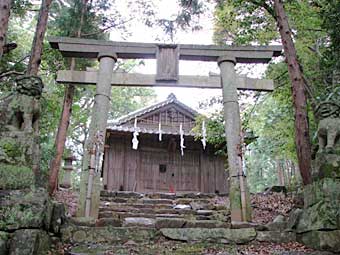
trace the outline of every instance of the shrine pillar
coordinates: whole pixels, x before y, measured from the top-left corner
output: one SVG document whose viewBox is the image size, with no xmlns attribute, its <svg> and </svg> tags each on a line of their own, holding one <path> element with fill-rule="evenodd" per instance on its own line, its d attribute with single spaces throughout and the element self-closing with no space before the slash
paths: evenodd
<svg viewBox="0 0 340 255">
<path fill-rule="evenodd" d="M 80 189 L 80 194 L 77 215 L 79 217 L 87 217 L 98 218 L 99 205 L 100 199 L 100 192 L 102 188 L 102 184 L 100 180 L 102 156 L 104 152 L 105 134 L 107 126 L 107 119 L 110 108 L 111 88 L 111 81 L 114 65 L 117 60 L 117 55 L 112 51 L 98 53 L 99 69 L 97 80 L 95 98 L 89 130 L 89 135 L 86 141 L 83 159 Z"/>
<path fill-rule="evenodd" d="M 229 193 L 231 212 L 231 221 L 234 222 L 250 221 L 251 219 L 249 196 L 247 193 L 246 182 L 242 166 L 242 148 L 240 112 L 238 101 L 235 66 L 236 62 L 235 57 L 229 56 L 223 56 L 218 58 L 218 64 L 220 68 L 223 94 L 224 115 L 225 123 L 225 132 L 227 143 L 228 164 L 229 170 L 229 176 L 230 184 Z"/>
</svg>

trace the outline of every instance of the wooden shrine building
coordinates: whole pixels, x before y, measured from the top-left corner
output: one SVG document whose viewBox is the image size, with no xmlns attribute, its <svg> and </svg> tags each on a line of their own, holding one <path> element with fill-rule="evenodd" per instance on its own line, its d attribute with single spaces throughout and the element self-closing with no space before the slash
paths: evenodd
<svg viewBox="0 0 340 255">
<path fill-rule="evenodd" d="M 158 192 L 173 192 L 180 193 L 191 192 L 214 193 L 224 194 L 228 192 L 227 175 L 224 165 L 225 158 L 215 155 L 214 147 L 208 144 L 204 150 L 200 139 L 195 139 L 195 134 L 191 131 L 195 124 L 196 111 L 178 101 L 174 95 L 170 94 L 166 100 L 134 112 L 122 117 L 107 127 L 104 157 L 103 174 L 104 189 L 111 190 L 132 191 L 149 193 Z M 138 130 L 138 148 L 133 150 L 132 145 L 133 133 Z M 182 125 L 184 143 L 183 156 L 181 150 L 180 125 Z M 160 129 L 162 134 L 160 138 Z"/>
</svg>

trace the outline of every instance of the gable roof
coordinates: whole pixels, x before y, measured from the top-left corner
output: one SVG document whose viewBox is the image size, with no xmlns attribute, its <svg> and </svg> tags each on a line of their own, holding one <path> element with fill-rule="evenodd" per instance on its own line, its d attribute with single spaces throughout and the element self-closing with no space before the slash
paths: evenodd
<svg viewBox="0 0 340 255">
<path fill-rule="evenodd" d="M 129 121 L 133 120 L 142 116 L 148 113 L 155 111 L 171 104 L 174 104 L 182 108 L 190 114 L 193 119 L 199 114 L 198 112 L 188 106 L 177 100 L 176 96 L 172 93 L 170 93 L 166 100 L 140 109 L 130 113 L 117 119 L 110 123 L 111 125 L 118 126 L 124 124 Z"/>
<path fill-rule="evenodd" d="M 181 102 L 177 100 L 176 96 L 172 93 L 170 93 L 166 100 L 138 110 L 130 113 L 117 119 L 113 121 L 108 123 L 107 129 L 111 131 L 130 132 L 134 132 L 135 130 L 132 122 L 135 118 L 140 119 L 144 116 L 150 113 L 152 114 L 158 110 L 161 110 L 170 106 L 178 108 L 187 116 L 195 121 L 195 118 L 199 113 Z M 153 134 L 158 134 L 159 132 L 158 127 L 142 126 L 138 126 L 138 132 L 142 133 Z M 164 134 L 179 135 L 179 127 L 176 129 L 162 129 L 162 133 Z M 191 129 L 189 130 L 183 127 L 184 134 L 187 136 L 195 136 Z"/>
</svg>

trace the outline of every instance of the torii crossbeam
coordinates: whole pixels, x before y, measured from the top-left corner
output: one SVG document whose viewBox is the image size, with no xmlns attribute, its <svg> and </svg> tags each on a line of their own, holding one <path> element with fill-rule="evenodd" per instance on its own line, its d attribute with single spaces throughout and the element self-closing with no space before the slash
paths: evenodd
<svg viewBox="0 0 340 255">
<path fill-rule="evenodd" d="M 84 174 L 82 180 L 78 216 L 90 216 L 97 218 L 98 214 L 99 192 L 95 187 L 93 192 L 86 195 L 87 170 L 90 169 L 90 159 L 89 154 L 93 146 L 95 139 L 98 139 L 98 132 L 105 133 L 107 122 L 107 117 L 110 105 L 111 85 L 142 86 L 174 86 L 222 88 L 223 94 L 225 125 L 225 129 L 228 148 L 228 156 L 230 183 L 229 193 L 231 208 L 231 216 L 232 222 L 239 221 L 250 221 L 250 215 L 246 193 L 241 184 L 246 180 L 242 169 L 240 112 L 237 97 L 237 89 L 247 89 L 269 91 L 273 90 L 273 81 L 250 79 L 236 76 L 235 63 L 267 63 L 274 57 L 281 55 L 282 46 L 231 46 L 170 44 L 118 42 L 70 38 L 49 38 L 52 48 L 58 49 L 64 57 L 93 58 L 98 58 L 100 63 L 98 73 L 94 72 L 61 71 L 58 75 L 58 82 L 89 84 L 97 83 L 95 101 L 90 127 L 89 136 L 84 154 L 83 165 Z M 157 70 L 156 75 L 146 75 L 113 73 L 113 68 L 117 58 L 128 59 L 157 59 Z M 194 76 L 178 76 L 178 60 L 209 61 L 217 62 L 221 71 L 221 76 L 204 77 Z M 90 195 L 92 203 L 87 213 L 86 202 Z M 99 176 L 94 184 L 100 186 Z M 99 148 L 103 152 L 103 145 Z"/>
</svg>

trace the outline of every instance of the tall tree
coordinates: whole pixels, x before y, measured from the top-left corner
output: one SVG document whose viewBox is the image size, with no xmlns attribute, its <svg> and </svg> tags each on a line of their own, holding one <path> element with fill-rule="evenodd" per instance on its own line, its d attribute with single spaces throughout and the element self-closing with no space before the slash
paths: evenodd
<svg viewBox="0 0 340 255">
<path fill-rule="evenodd" d="M 75 89 L 75 85 L 69 84 L 65 88 L 65 92 L 64 96 L 63 107 L 61 116 L 55 141 L 55 150 L 56 150 L 54 158 L 52 161 L 50 170 L 49 179 L 49 192 L 51 196 L 54 193 L 57 187 L 57 182 L 63 154 L 65 146 L 67 135 L 67 131 L 70 123 L 70 119 L 72 110 L 72 106 Z M 80 11 L 81 9 L 80 20 L 79 25 L 75 35 L 77 38 L 81 37 L 81 33 L 84 21 L 88 0 L 82 0 Z M 70 70 L 74 70 L 76 65 L 75 58 L 71 58 L 71 63 Z"/>
<path fill-rule="evenodd" d="M 9 21 L 11 4 L 11 0 L 2 0 L 0 4 L 0 58 L 1 60 L 4 51 L 4 47 L 6 43 L 6 37 L 8 26 Z"/>
<path fill-rule="evenodd" d="M 238 0 L 232 1 L 230 0 L 220 1 L 222 8 L 218 9 L 217 13 L 220 17 L 219 20 L 225 24 L 231 20 L 227 13 L 232 14 L 232 19 L 237 20 L 232 25 L 226 25 L 230 29 L 220 31 L 219 39 L 225 40 L 220 34 L 224 34 L 237 43 L 242 44 L 253 42 L 261 43 L 262 44 L 267 43 L 276 38 L 276 32 L 278 29 L 284 49 L 292 91 L 292 99 L 295 112 L 295 140 L 298 162 L 304 184 L 311 183 L 311 144 L 309 130 L 306 88 L 308 88 L 301 66 L 299 62 L 288 21 L 287 15 L 284 9 L 282 0 L 267 1 L 263 0 L 254 0 L 244 1 Z M 297 5 L 304 8 L 308 7 L 308 3 L 296 3 L 293 1 L 286 4 Z M 242 17 L 239 12 L 242 9 Z M 306 20 L 311 17 L 305 17 Z"/>
<path fill-rule="evenodd" d="M 50 7 L 52 0 L 42 0 L 42 1 L 39 13 L 38 20 L 33 40 L 32 45 L 31 53 L 26 73 L 28 75 L 38 75 L 39 68 L 40 66 L 44 39 L 47 26 L 47 24 Z M 37 140 L 35 141 L 33 149 L 33 154 L 32 163 L 33 161 L 32 169 L 35 176 L 37 186 L 38 185 L 42 185 L 41 181 L 40 162 L 40 152 L 39 129 L 39 120 L 36 121 L 35 135 Z"/>
<path fill-rule="evenodd" d="M 282 0 L 274 0 L 274 5 L 275 15 L 282 42 L 284 49 L 289 74 L 292 86 L 294 108 L 295 110 L 295 137 L 299 167 L 304 185 L 306 185 L 312 182 L 311 175 L 311 145 L 309 131 L 306 93 L 305 89 L 307 85 L 304 78 L 298 59 L 287 17 Z"/>
<path fill-rule="evenodd" d="M 42 1 L 39 13 L 38 20 L 34 37 L 32 45 L 31 55 L 29 61 L 27 72 L 28 75 L 37 75 L 39 70 L 39 66 L 40 66 L 44 39 L 47 26 L 48 17 L 50 8 L 52 1 L 53 0 L 42 0 Z"/>
</svg>

